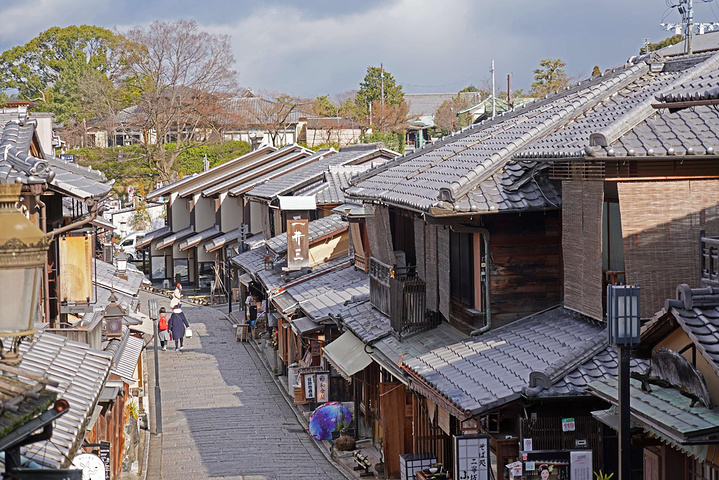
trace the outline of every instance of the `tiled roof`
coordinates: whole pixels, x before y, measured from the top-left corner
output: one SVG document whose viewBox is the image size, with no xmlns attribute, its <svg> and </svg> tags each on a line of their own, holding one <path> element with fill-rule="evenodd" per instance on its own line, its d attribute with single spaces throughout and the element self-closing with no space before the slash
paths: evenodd
<svg viewBox="0 0 719 480">
<path fill-rule="evenodd" d="M 456 93 L 437 93 L 409 94 L 405 93 L 404 98 L 407 103 L 409 108 L 408 113 L 408 117 L 412 117 L 424 115 L 433 116 L 437 110 L 445 101 L 449 101 L 456 98 L 459 95 Z M 478 103 L 481 97 L 478 92 L 463 92 L 459 94 L 461 98 L 471 102 Z"/>
<path fill-rule="evenodd" d="M 482 182 L 494 175 L 501 175 L 505 165 L 513 156 L 532 142 L 551 133 L 644 73 L 648 67 L 635 65 L 608 72 L 601 77 L 592 79 L 473 126 L 360 175 L 353 186 L 345 193 L 354 198 L 376 199 L 425 211 L 435 207 L 457 211 L 473 211 L 471 202 L 465 202 L 463 206 L 457 206 L 467 194 L 481 188 Z M 541 208 L 555 208 L 548 202 Z M 489 188 L 498 186 L 496 179 Z M 534 182 L 527 182 L 527 186 L 532 186 Z"/>
<path fill-rule="evenodd" d="M 705 359 L 719 376 L 719 289 L 710 287 L 699 289 L 692 289 L 685 285 L 680 285 L 677 293 L 681 295 L 680 300 L 668 300 L 665 305 L 665 310 L 671 313 Z"/>
<path fill-rule="evenodd" d="M 209 253 L 217 250 L 225 245 L 229 245 L 239 240 L 241 234 L 238 229 L 236 229 L 218 236 L 211 239 L 204 243 L 205 250 Z"/>
<path fill-rule="evenodd" d="M 540 183 L 541 165 L 520 161 L 536 159 L 549 160 L 594 157 L 685 155 L 713 154 L 719 144 L 719 114 L 708 107 L 672 112 L 654 110 L 655 96 L 673 92 L 685 92 L 689 87 L 701 90 L 719 75 L 719 53 L 667 58 L 647 56 L 569 87 L 562 91 L 473 126 L 360 175 L 347 191 L 348 196 L 357 199 L 377 200 L 428 212 L 482 212 L 503 210 L 552 209 L 559 204 L 550 185 Z"/>
<path fill-rule="evenodd" d="M 389 318 L 374 308 L 373 308 L 369 300 L 360 302 L 349 303 L 340 313 L 343 324 L 361 340 L 366 343 L 371 343 L 391 333 L 392 329 Z"/>
<path fill-rule="evenodd" d="M 157 249 L 163 249 L 173 245 L 174 243 L 195 234 L 194 225 L 190 225 L 190 226 L 184 229 L 177 232 L 172 232 L 168 235 L 163 237 L 163 238 L 156 246 Z"/>
<path fill-rule="evenodd" d="M 291 156 L 286 157 L 292 160 L 290 163 L 285 163 L 281 165 L 274 166 L 261 172 L 257 175 L 250 177 L 244 177 L 241 182 L 235 181 L 239 179 L 233 180 L 233 186 L 229 190 L 229 194 L 233 196 L 238 196 L 246 193 L 256 186 L 262 183 L 273 179 L 283 175 L 289 174 L 302 167 L 316 162 L 324 155 L 320 153 L 314 153 L 308 154 L 305 152 L 298 152 Z"/>
<path fill-rule="evenodd" d="M 171 234 L 172 233 L 168 226 L 164 226 L 159 228 L 145 234 L 141 239 L 136 242 L 136 248 L 141 248 L 150 245 L 153 241 L 161 239 Z"/>
<path fill-rule="evenodd" d="M 303 271 L 287 274 L 282 269 L 284 262 L 275 262 L 272 270 L 265 270 L 263 266 L 256 270 L 254 276 L 265 288 L 268 292 L 275 292 L 282 288 L 287 284 L 298 281 L 306 276 L 314 276 L 327 271 L 340 268 L 344 265 L 348 264 L 349 260 L 345 257 L 341 256 L 336 258 L 325 261 L 311 267 L 309 272 Z M 260 260 L 264 260 L 264 256 Z"/>
<path fill-rule="evenodd" d="M 719 98 L 719 72 L 710 72 L 704 75 L 701 75 L 677 86 L 669 91 L 664 91 L 654 97 L 660 102 L 679 102 L 705 100 L 710 100 Z"/>
<path fill-rule="evenodd" d="M 315 155 L 316 153 L 297 145 L 289 145 L 245 164 L 241 164 L 225 173 L 222 179 L 214 179 L 205 186 L 202 191 L 202 195 L 207 197 L 215 195 L 222 192 L 226 192 L 240 185 L 250 184 L 251 187 L 274 176 L 271 173 L 282 167 L 289 165 L 293 165 L 300 166 L 296 163 L 305 158 Z"/>
<path fill-rule="evenodd" d="M 228 175 L 234 175 L 238 169 L 242 169 L 243 166 L 250 164 L 254 165 L 259 157 L 263 158 L 276 151 L 276 147 L 264 146 L 258 149 L 214 167 L 204 172 L 192 174 L 148 193 L 147 198 L 149 200 L 156 199 L 174 192 L 178 192 L 181 196 L 195 192 L 197 189 L 201 190 L 221 181 Z"/>
<path fill-rule="evenodd" d="M 393 371 L 395 376 L 401 376 L 400 361 L 406 360 L 426 354 L 435 349 L 458 343 L 468 338 L 466 334 L 460 332 L 446 323 L 442 323 L 437 328 L 422 332 L 399 341 L 391 334 L 372 344 L 372 358 L 380 362 L 383 368 Z"/>
<path fill-rule="evenodd" d="M 289 173 L 267 181 L 256 186 L 246 193 L 248 197 L 266 200 L 272 200 L 278 196 L 290 194 L 308 185 L 322 180 L 326 169 L 336 161 L 340 162 L 342 157 L 336 158 L 338 154 L 333 150 L 318 152 L 319 159 L 315 162 L 296 169 Z"/>
<path fill-rule="evenodd" d="M 258 199 L 271 200 L 280 195 L 296 194 L 301 189 L 323 181 L 328 170 L 346 165 L 376 163 L 381 163 L 397 156 L 397 154 L 376 144 L 364 145 L 360 144 L 340 148 L 339 152 L 319 150 L 318 154 L 325 154 L 322 158 L 316 162 L 294 170 L 289 173 L 270 180 L 253 188 L 247 195 Z M 366 170 L 370 166 L 366 166 L 361 169 Z"/>
<path fill-rule="evenodd" d="M 202 242 L 209 240 L 217 236 L 221 233 L 218 225 L 213 225 L 213 226 L 201 232 L 187 238 L 187 239 L 180 243 L 179 248 L 182 251 L 186 250 L 190 248 L 198 246 Z"/>
<path fill-rule="evenodd" d="M 331 166 L 325 173 L 326 184 L 315 192 L 316 205 L 337 205 L 345 202 L 344 189 L 348 188 L 352 177 L 371 168 L 367 165 L 351 165 L 346 166 Z"/>
<path fill-rule="evenodd" d="M 110 372 L 112 357 L 105 352 L 91 349 L 85 344 L 70 340 L 65 337 L 48 333 L 42 333 L 35 336 L 33 342 L 20 345 L 23 357 L 20 367 L 30 373 L 48 377 L 59 385 L 52 389 L 58 393 L 58 397 L 66 399 L 70 405 L 69 411 L 55 421 L 55 428 L 51 440 L 38 442 L 27 446 L 24 455 L 41 465 L 50 468 L 66 468 L 84 440 L 86 426 L 94 409 L 101 391 Z"/>
<path fill-rule="evenodd" d="M 680 444 L 699 443 L 708 443 L 709 438 L 716 436 L 719 431 L 719 408 L 708 409 L 699 402 L 694 406 L 690 406 L 691 400 L 684 395 L 677 388 L 666 388 L 652 384 L 650 392 L 642 391 L 640 380 L 630 379 L 631 416 L 650 428 L 645 428 L 650 434 L 656 429 L 668 436 L 672 440 Z M 613 404 L 617 404 L 617 395 L 618 387 L 616 379 L 607 379 L 591 383 L 589 387 L 595 395 Z"/>
<path fill-rule="evenodd" d="M 473 337 L 460 343 L 435 349 L 428 353 L 403 362 L 406 368 L 431 388 L 450 401 L 462 411 L 478 414 L 519 398 L 526 387 L 530 386 L 530 374 L 546 376 L 550 381 L 574 368 L 577 363 L 585 361 L 607 342 L 603 326 L 560 307 L 511 323 L 479 337 Z"/>
<path fill-rule="evenodd" d="M 26 379 L 25 377 L 21 380 L 13 375 L 3 373 L 0 377 L 0 394 L 4 400 L 11 408 L 4 407 L 0 409 L 0 438 L 5 439 L 11 433 L 48 409 L 53 403 L 57 396 L 55 392 L 47 388 L 47 382 L 38 378 L 32 379 Z"/>
<path fill-rule="evenodd" d="M 82 199 L 102 199 L 110 192 L 114 183 L 114 179 L 108 182 L 105 176 L 100 172 L 89 167 L 83 167 L 74 163 L 54 158 L 50 158 L 46 160 L 50 168 L 55 172 L 55 176 L 50 185 L 55 189 L 70 196 Z"/>
<path fill-rule="evenodd" d="M 362 129 L 362 125 L 350 119 L 339 117 L 308 117 L 306 125 L 308 129 L 316 129 L 321 130 L 325 129 L 329 130 L 334 129 Z"/>
<path fill-rule="evenodd" d="M 285 290 L 299 303 L 300 308 L 307 317 L 317 322 L 326 318 L 330 315 L 337 315 L 344 307 L 344 303 L 354 296 L 369 293 L 369 280 L 368 275 L 351 267 L 345 268 L 327 273 L 290 287 Z"/>
<path fill-rule="evenodd" d="M 308 224 L 308 236 L 310 245 L 318 239 L 341 231 L 348 228 L 348 222 L 342 220 L 341 215 L 334 214 L 317 220 L 310 221 Z M 269 239 L 266 244 L 271 251 L 277 255 L 284 255 L 287 251 L 287 231 Z"/>
</svg>

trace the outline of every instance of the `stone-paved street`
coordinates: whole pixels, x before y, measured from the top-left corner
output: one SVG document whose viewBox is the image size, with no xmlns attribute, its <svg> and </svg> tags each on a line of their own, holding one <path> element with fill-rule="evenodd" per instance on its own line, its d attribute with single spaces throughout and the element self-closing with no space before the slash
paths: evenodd
<svg viewBox="0 0 719 480">
<path fill-rule="evenodd" d="M 160 354 L 160 383 L 162 392 L 163 434 L 152 438 L 147 478 L 168 480 L 189 479 L 241 479 L 245 480 L 280 479 L 340 479 L 345 478 L 325 457 L 305 431 L 251 346 L 245 343 L 236 342 L 233 329 L 227 319 L 216 309 L 182 304 L 194 334 L 185 344 L 185 352 L 174 352 L 174 345 Z M 148 351 L 151 389 L 154 393 L 154 352 L 150 345 Z M 141 296 L 144 312 L 149 298 L 160 298 L 160 305 L 169 309 L 169 301 L 142 291 Z"/>
</svg>

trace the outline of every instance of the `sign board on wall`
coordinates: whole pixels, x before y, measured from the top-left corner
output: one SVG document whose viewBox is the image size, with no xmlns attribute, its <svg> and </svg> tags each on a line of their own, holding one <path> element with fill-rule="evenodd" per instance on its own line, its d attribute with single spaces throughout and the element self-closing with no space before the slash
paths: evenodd
<svg viewBox="0 0 719 480">
<path fill-rule="evenodd" d="M 533 450 L 532 445 L 533 447 L 533 442 L 531 438 L 525 438 L 523 441 L 523 450 L 526 451 L 531 451 Z"/>
<path fill-rule="evenodd" d="M 59 267 L 60 301 L 65 302 L 86 304 L 93 301 L 93 266 L 94 238 L 91 233 L 78 234 L 68 234 L 61 236 L 58 243 L 59 255 Z"/>
<path fill-rule="evenodd" d="M 586 450 L 582 451 L 570 451 L 570 480 L 592 480 L 593 476 L 592 463 L 592 450 Z"/>
<path fill-rule="evenodd" d="M 288 270 L 298 270 L 309 265 L 309 250 L 308 227 L 308 220 L 305 219 L 287 220 L 287 243 L 288 247 L 287 256 L 287 266 Z"/>
<path fill-rule="evenodd" d="M 88 453 L 83 453 L 74 457 L 72 464 L 73 466 L 82 470 L 82 478 L 89 480 L 106 480 L 105 467 L 104 462 L 97 455 Z"/>
<path fill-rule="evenodd" d="M 575 431 L 576 426 L 575 421 L 575 419 L 570 417 L 571 418 L 563 418 L 562 421 L 562 431 L 565 432 Z"/>
<path fill-rule="evenodd" d="M 454 455 L 455 463 L 453 471 L 453 480 L 465 479 L 480 480 L 490 480 L 490 472 L 489 435 L 483 434 L 472 434 L 468 435 L 457 435 L 453 436 Z"/>
<path fill-rule="evenodd" d="M 316 402 L 327 402 L 329 395 L 329 373 L 318 373 L 316 376 L 316 383 L 317 395 Z"/>
<path fill-rule="evenodd" d="M 305 388 L 305 397 L 308 399 L 312 398 L 313 400 L 315 397 L 315 374 L 304 374 Z"/>
</svg>

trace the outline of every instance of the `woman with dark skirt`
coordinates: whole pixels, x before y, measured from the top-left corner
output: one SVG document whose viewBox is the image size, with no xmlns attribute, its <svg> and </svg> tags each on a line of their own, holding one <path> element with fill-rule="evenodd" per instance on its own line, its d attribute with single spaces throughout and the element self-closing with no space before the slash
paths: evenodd
<svg viewBox="0 0 719 480">
<path fill-rule="evenodd" d="M 169 319 L 168 326 L 175 344 L 175 351 L 182 351 L 184 346 L 183 345 L 186 328 L 189 328 L 189 324 L 180 306 L 178 305 L 173 308 L 172 314 Z"/>
</svg>

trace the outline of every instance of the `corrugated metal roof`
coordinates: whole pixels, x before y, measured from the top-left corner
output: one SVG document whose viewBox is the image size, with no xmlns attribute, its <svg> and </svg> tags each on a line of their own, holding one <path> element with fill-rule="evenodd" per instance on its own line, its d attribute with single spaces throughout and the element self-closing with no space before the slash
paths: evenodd
<svg viewBox="0 0 719 480">
<path fill-rule="evenodd" d="M 65 468 L 80 447 L 85 435 L 85 429 L 109 374 L 113 358 L 105 352 L 91 349 L 88 345 L 70 340 L 62 336 L 48 333 L 40 333 L 29 343 L 21 344 L 22 361 L 20 367 L 24 370 L 37 375 L 45 375 L 59 385 L 52 389 L 57 392 L 59 398 L 65 398 L 70 404 L 70 411 L 55 421 L 55 429 L 51 440 L 34 443 L 25 447 L 25 456 L 41 465 L 50 468 Z"/>
<path fill-rule="evenodd" d="M 137 381 L 134 375 L 141 353 L 144 347 L 144 343 L 143 339 L 129 334 L 128 331 L 127 337 L 119 357 L 115 361 L 114 366 L 110 372 L 120 376 L 125 383 L 131 384 Z"/>
</svg>

